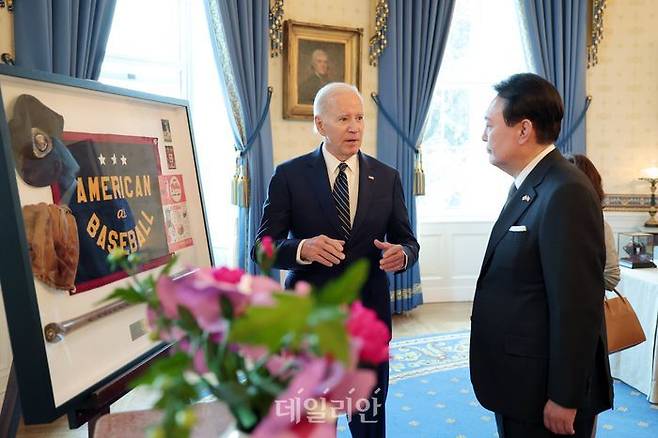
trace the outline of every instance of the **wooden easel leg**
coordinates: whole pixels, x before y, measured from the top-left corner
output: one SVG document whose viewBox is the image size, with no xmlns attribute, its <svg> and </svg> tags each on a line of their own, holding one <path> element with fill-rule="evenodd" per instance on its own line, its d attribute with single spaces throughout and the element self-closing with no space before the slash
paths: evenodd
<svg viewBox="0 0 658 438">
<path fill-rule="evenodd" d="M 88 437 L 90 438 L 94 438 L 94 435 L 96 423 L 100 417 L 111 412 L 110 411 L 109 405 L 107 408 L 98 412 L 98 414 L 88 420 Z"/>
<path fill-rule="evenodd" d="M 0 437 L 15 438 L 18 430 L 21 414 L 20 401 L 17 381 L 13 362 L 12 362 L 1 412 L 0 413 Z"/>
</svg>

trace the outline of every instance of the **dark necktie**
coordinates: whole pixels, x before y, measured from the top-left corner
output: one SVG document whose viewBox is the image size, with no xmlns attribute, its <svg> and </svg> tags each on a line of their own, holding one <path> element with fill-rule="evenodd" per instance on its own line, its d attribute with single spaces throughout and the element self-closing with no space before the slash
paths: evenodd
<svg viewBox="0 0 658 438">
<path fill-rule="evenodd" d="M 345 241 L 348 241 L 351 231 L 350 211 L 349 202 L 349 192 L 346 172 L 344 170 L 348 167 L 346 163 L 339 163 L 339 172 L 336 178 L 333 189 L 333 196 L 337 211 L 341 229 Z"/>
<path fill-rule="evenodd" d="M 514 197 L 518 189 L 517 188 L 515 184 L 516 183 L 513 183 L 509 190 L 507 199 L 503 208 L 503 209 L 507 207 L 507 206 Z"/>
</svg>

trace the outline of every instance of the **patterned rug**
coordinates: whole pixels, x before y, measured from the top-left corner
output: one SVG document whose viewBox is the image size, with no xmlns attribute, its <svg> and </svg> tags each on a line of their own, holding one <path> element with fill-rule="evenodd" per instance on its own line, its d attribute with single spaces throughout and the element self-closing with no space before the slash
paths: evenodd
<svg viewBox="0 0 658 438">
<path fill-rule="evenodd" d="M 485 409 L 477 402 L 470 382 L 468 366 L 469 331 L 412 338 L 395 339 L 391 344 L 391 362 L 390 385 L 387 403 L 387 436 L 394 438 L 488 438 L 497 437 L 494 415 Z M 597 438 L 658 438 L 658 405 L 649 404 L 644 395 L 621 382 L 615 380 L 615 409 L 599 415 Z M 344 418 L 339 421 L 338 436 L 348 438 L 350 434 Z"/>
</svg>

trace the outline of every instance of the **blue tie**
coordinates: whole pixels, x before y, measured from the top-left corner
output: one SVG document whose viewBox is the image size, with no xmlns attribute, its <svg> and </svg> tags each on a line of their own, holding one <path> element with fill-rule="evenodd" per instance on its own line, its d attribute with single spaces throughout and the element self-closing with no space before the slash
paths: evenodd
<svg viewBox="0 0 658 438">
<path fill-rule="evenodd" d="M 351 227 L 349 201 L 349 192 L 347 178 L 345 170 L 348 167 L 346 163 L 339 163 L 339 172 L 335 181 L 333 189 L 333 196 L 337 211 L 341 229 L 345 241 L 348 241 L 351 231 Z"/>
</svg>

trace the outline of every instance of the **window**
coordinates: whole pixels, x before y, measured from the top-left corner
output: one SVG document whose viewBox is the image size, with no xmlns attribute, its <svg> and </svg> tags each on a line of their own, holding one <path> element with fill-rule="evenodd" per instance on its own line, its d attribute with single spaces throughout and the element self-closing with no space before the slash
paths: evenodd
<svg viewBox="0 0 658 438">
<path fill-rule="evenodd" d="M 435 222 L 450 221 L 465 222 L 494 220 L 500 212 L 512 180 L 509 176 L 490 164 L 484 143 L 481 139 L 484 128 L 484 114 L 491 100 L 495 97 L 494 84 L 514 73 L 529 71 L 524 52 L 516 4 L 516 0 L 461 0 L 456 2 L 448 40 L 428 116 L 422 146 L 424 167 L 426 175 L 426 196 L 417 197 L 419 218 L 421 222 Z"/>
<path fill-rule="evenodd" d="M 195 143 L 213 253 L 216 264 L 233 266 L 236 262 L 236 252 L 237 208 L 230 203 L 231 180 L 234 170 L 235 157 L 232 134 L 212 50 L 204 5 L 202 1 L 170 0 L 118 0 L 113 23 L 99 80 L 104 83 L 151 93 L 184 99 L 190 102 Z"/>
</svg>

